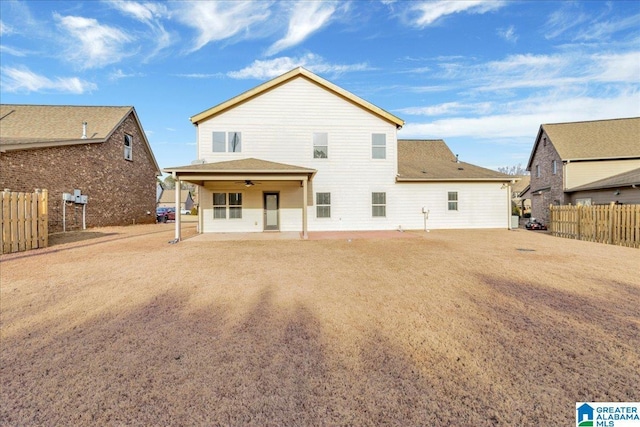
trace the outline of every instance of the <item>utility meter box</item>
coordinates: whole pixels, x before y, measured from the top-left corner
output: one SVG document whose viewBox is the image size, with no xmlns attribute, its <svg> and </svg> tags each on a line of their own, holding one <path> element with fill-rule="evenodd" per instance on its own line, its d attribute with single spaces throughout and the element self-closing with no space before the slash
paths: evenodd
<svg viewBox="0 0 640 427">
<path fill-rule="evenodd" d="M 80 194 L 79 199 L 76 199 L 76 203 L 83 204 L 87 204 L 88 200 L 88 196 L 86 195 L 81 195 Z"/>
</svg>

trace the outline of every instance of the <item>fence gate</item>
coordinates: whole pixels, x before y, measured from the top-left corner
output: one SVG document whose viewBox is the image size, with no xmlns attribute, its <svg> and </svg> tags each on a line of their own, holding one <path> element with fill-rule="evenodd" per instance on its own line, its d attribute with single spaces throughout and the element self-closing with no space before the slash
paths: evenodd
<svg viewBox="0 0 640 427">
<path fill-rule="evenodd" d="M 640 248 L 640 205 L 611 205 L 575 206 L 570 205 L 562 206 L 550 205 L 550 233 L 555 236 L 595 242 L 612 244 L 630 247 Z"/>
<path fill-rule="evenodd" d="M 1 237 L 0 254 L 10 253 L 47 247 L 48 243 L 48 212 L 47 203 L 48 195 L 47 190 L 37 190 L 33 193 L 12 192 L 6 188 L 1 194 L 0 202 L 1 206 Z"/>
</svg>

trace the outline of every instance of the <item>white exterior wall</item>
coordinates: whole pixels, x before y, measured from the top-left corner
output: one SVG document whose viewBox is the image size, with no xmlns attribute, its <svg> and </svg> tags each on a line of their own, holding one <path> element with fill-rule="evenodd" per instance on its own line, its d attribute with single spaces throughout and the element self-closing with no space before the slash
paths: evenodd
<svg viewBox="0 0 640 427">
<path fill-rule="evenodd" d="M 590 161 L 566 163 L 564 167 L 565 190 L 573 188 L 635 169 L 640 168 L 640 159 L 630 159 L 627 160 Z"/>
<path fill-rule="evenodd" d="M 397 141 L 396 126 L 303 78 L 297 78 L 199 124 L 198 129 L 198 158 L 211 162 L 253 158 L 317 169 L 308 189 L 308 231 L 358 230 L 422 229 L 424 225 L 422 206 L 429 210 L 428 228 L 507 228 L 510 220 L 510 201 L 507 189 L 500 189 L 502 183 L 396 183 L 397 163 Z M 299 182 L 258 181 L 258 185 L 248 188 L 239 183 L 209 182 L 201 189 L 200 202 L 204 232 L 263 232 L 263 192 L 280 192 L 280 231 L 302 231 L 302 189 Z M 212 196 L 214 192 L 243 192 L 243 219 L 213 219 Z M 212 135 L 213 131 L 242 133 L 241 153 L 212 153 Z M 329 159 L 313 159 L 313 136 L 314 132 L 327 132 Z M 317 192 L 331 192 L 331 218 L 316 218 L 315 201 Z M 386 137 L 386 159 L 372 159 L 372 133 L 384 133 Z M 372 192 L 386 192 L 386 218 L 372 217 Z M 447 211 L 447 191 L 458 191 L 460 209 L 456 212 Z"/>
<path fill-rule="evenodd" d="M 424 229 L 424 220 L 423 207 L 429 212 L 427 222 L 427 229 L 501 228 L 508 228 L 511 214 L 510 200 L 508 188 L 502 188 L 502 183 L 452 183 L 398 183 L 394 192 L 394 199 L 387 209 L 396 222 L 395 229 L 402 225 L 402 229 Z M 458 192 L 458 211 L 448 211 L 448 192 Z"/>
<path fill-rule="evenodd" d="M 200 124 L 198 128 L 198 157 L 213 162 L 247 158 L 255 158 L 316 169 L 316 173 L 309 185 L 308 230 L 355 230 L 392 229 L 394 222 L 388 218 L 371 218 L 371 192 L 386 192 L 388 199 L 394 190 L 397 165 L 397 141 L 395 125 L 386 121 L 303 78 L 297 78 Z M 299 201 L 286 199 L 280 183 L 275 183 L 268 188 L 263 183 L 248 190 L 250 194 L 256 191 L 257 205 L 253 209 L 260 209 L 258 226 L 254 225 L 257 214 L 247 212 L 247 220 L 228 225 L 227 231 L 262 231 L 262 191 L 281 191 L 280 230 L 300 231 L 302 227 L 301 210 L 302 196 L 300 188 Z M 213 131 L 242 132 L 242 151 L 238 153 L 212 153 L 212 135 Z M 206 193 L 201 195 L 204 219 L 203 231 L 219 231 L 233 221 L 213 221 L 211 212 L 212 196 Z M 329 159 L 313 159 L 313 136 L 314 132 L 327 132 Z M 315 192 L 331 192 L 331 218 L 316 218 Z M 384 133 L 386 137 L 386 159 L 372 159 L 371 137 L 372 133 Z"/>
</svg>

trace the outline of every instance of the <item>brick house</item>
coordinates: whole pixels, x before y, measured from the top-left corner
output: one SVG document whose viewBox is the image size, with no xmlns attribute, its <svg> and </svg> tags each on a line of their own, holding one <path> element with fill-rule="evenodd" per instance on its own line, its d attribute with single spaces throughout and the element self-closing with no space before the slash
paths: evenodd
<svg viewBox="0 0 640 427">
<path fill-rule="evenodd" d="M 155 223 L 156 189 L 156 179 L 161 173 L 134 107 L 17 105 L 1 104 L 0 109 L 0 188 L 23 192 L 31 192 L 36 188 L 47 189 L 49 193 L 49 232 L 63 231 L 63 205 L 66 230 L 82 229 L 82 205 L 63 200 L 63 193 L 72 193 L 76 190 L 89 197 L 86 206 L 86 227 Z"/>
<path fill-rule="evenodd" d="M 633 203 L 633 193 L 628 201 L 614 191 L 600 192 L 600 197 L 594 199 L 584 196 L 584 189 L 596 190 L 600 181 L 640 168 L 640 118 L 623 118 L 619 119 L 550 124 L 541 125 L 534 144 L 527 167 L 530 172 L 530 187 L 521 197 L 531 198 L 531 215 L 544 221 L 549 221 L 549 205 L 586 204 Z"/>
</svg>

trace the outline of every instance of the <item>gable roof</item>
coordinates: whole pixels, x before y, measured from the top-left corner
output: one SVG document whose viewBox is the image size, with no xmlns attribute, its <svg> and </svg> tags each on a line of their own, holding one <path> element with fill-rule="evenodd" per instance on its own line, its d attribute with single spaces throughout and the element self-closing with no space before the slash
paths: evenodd
<svg viewBox="0 0 640 427">
<path fill-rule="evenodd" d="M 152 151 L 134 107 L 130 106 L 84 106 L 50 105 L 0 104 L 0 152 L 12 151 L 29 149 L 105 142 L 131 113 L 140 130 L 145 145 L 159 176 L 160 170 Z M 83 122 L 87 122 L 86 138 L 83 138 Z"/>
<path fill-rule="evenodd" d="M 520 180 L 512 186 L 512 192 L 515 192 L 519 194 L 523 194 L 525 190 L 530 184 L 530 175 L 520 175 L 516 176 L 521 179 Z"/>
<path fill-rule="evenodd" d="M 518 181 L 519 177 L 509 175 L 463 162 L 459 162 L 443 140 L 398 140 L 398 174 L 396 180 L 398 182 L 441 181 L 496 181 L 501 182 Z"/>
<path fill-rule="evenodd" d="M 566 190 L 567 192 L 571 192 L 587 190 L 607 189 L 621 187 L 628 187 L 633 185 L 637 186 L 640 192 L 640 168 L 629 171 L 625 172 L 589 183 Z"/>
<path fill-rule="evenodd" d="M 174 172 L 183 173 L 187 172 L 212 173 L 230 173 L 234 174 L 239 173 L 298 173 L 313 174 L 317 170 L 298 166 L 251 158 L 234 160 L 175 167 L 169 167 L 162 170 L 169 173 Z"/>
<path fill-rule="evenodd" d="M 564 123 L 546 124 L 541 125 L 526 169 L 530 170 L 533 157 L 544 131 L 562 160 L 615 159 L 640 157 L 640 117 L 603 120 Z"/>
<path fill-rule="evenodd" d="M 175 203 L 175 195 L 176 189 L 168 189 L 163 191 L 159 201 L 161 203 Z M 181 202 L 187 202 L 190 198 L 193 200 L 190 190 L 181 190 L 181 194 L 182 198 Z"/>
<path fill-rule="evenodd" d="M 190 118 L 191 122 L 195 125 L 201 122 L 261 95 L 262 94 L 297 78 L 303 78 L 373 114 L 395 125 L 399 128 L 404 125 L 404 121 L 392 114 L 347 91 L 309 71 L 302 67 L 298 67 L 280 76 L 266 82 L 235 97 L 195 115 Z"/>
</svg>

